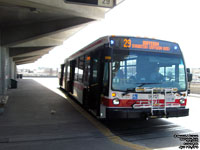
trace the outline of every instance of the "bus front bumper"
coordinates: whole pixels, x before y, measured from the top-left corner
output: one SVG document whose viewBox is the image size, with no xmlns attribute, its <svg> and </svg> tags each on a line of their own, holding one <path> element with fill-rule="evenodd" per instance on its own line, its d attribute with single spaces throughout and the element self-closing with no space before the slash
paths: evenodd
<svg viewBox="0 0 200 150">
<path fill-rule="evenodd" d="M 167 108 L 166 111 L 166 115 L 163 110 L 154 110 L 153 112 L 153 116 L 151 113 L 151 109 L 134 109 L 128 108 L 130 109 L 124 108 L 107 108 L 106 111 L 106 118 L 113 119 L 124 119 L 141 118 L 145 118 L 149 117 L 156 118 L 180 117 L 187 116 L 189 115 L 189 109 L 187 108 Z"/>
</svg>

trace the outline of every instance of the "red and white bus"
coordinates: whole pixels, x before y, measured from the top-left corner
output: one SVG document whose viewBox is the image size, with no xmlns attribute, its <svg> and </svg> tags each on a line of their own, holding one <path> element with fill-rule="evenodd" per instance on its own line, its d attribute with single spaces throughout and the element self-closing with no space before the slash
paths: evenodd
<svg viewBox="0 0 200 150">
<path fill-rule="evenodd" d="M 179 46 L 177 43 L 153 39 L 145 38 L 114 36 L 107 36 L 99 39 L 77 52 L 65 60 L 64 64 L 61 65 L 60 87 L 66 91 L 76 99 L 81 104 L 87 109 L 94 113 L 99 118 L 117 119 L 124 118 L 147 118 L 177 117 L 188 116 L 190 110 L 186 108 L 187 98 L 187 71 L 185 65 L 183 56 Z"/>
</svg>

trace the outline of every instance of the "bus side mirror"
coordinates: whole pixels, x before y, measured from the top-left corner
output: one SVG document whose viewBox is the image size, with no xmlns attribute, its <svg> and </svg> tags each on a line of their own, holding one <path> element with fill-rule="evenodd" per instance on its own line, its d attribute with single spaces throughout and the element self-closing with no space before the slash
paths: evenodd
<svg viewBox="0 0 200 150">
<path fill-rule="evenodd" d="M 192 80 L 193 75 L 190 73 L 190 68 L 187 68 L 187 76 L 188 82 L 191 82 Z"/>
<path fill-rule="evenodd" d="M 192 80 L 192 76 L 193 78 L 192 74 L 188 74 L 187 76 L 188 78 L 188 82 L 191 82 Z"/>
</svg>

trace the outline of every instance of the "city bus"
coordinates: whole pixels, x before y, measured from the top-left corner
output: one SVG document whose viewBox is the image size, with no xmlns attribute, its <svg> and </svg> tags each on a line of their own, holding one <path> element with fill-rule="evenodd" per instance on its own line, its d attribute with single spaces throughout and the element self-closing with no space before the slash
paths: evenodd
<svg viewBox="0 0 200 150">
<path fill-rule="evenodd" d="M 98 119 L 122 119 L 143 118 L 147 119 L 152 118 L 157 118 L 180 117 L 189 115 L 189 110 L 186 106 L 187 102 L 187 90 L 188 86 L 187 71 L 181 49 L 177 43 L 154 39 L 134 37 L 112 36 L 106 36 L 95 41 L 67 58 L 61 66 L 60 87 L 72 96 L 86 109 L 93 113 Z"/>
</svg>

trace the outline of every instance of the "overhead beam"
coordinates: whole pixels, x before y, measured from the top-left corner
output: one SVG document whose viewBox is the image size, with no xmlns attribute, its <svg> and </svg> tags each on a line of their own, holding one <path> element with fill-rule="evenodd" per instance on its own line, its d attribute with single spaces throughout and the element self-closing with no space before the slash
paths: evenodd
<svg viewBox="0 0 200 150">
<path fill-rule="evenodd" d="M 14 56 L 13 61 L 15 61 L 15 62 L 28 59 L 33 58 L 40 56 L 41 55 L 34 55 L 32 56 L 19 57 L 15 57 Z"/>
<path fill-rule="evenodd" d="M 32 60 L 28 61 L 20 62 L 16 63 L 16 65 L 21 65 L 26 64 L 33 63 L 37 60 Z"/>
<path fill-rule="evenodd" d="M 28 61 L 30 61 L 35 60 L 35 61 L 40 58 L 41 58 L 41 56 L 37 56 L 37 57 L 28 58 L 21 60 L 14 61 L 17 63 Z"/>
<path fill-rule="evenodd" d="M 33 58 L 35 59 L 24 60 L 15 62 L 17 66 L 18 65 L 29 63 L 32 63 L 36 61 L 38 61 L 36 60 L 40 58 Z"/>
</svg>

